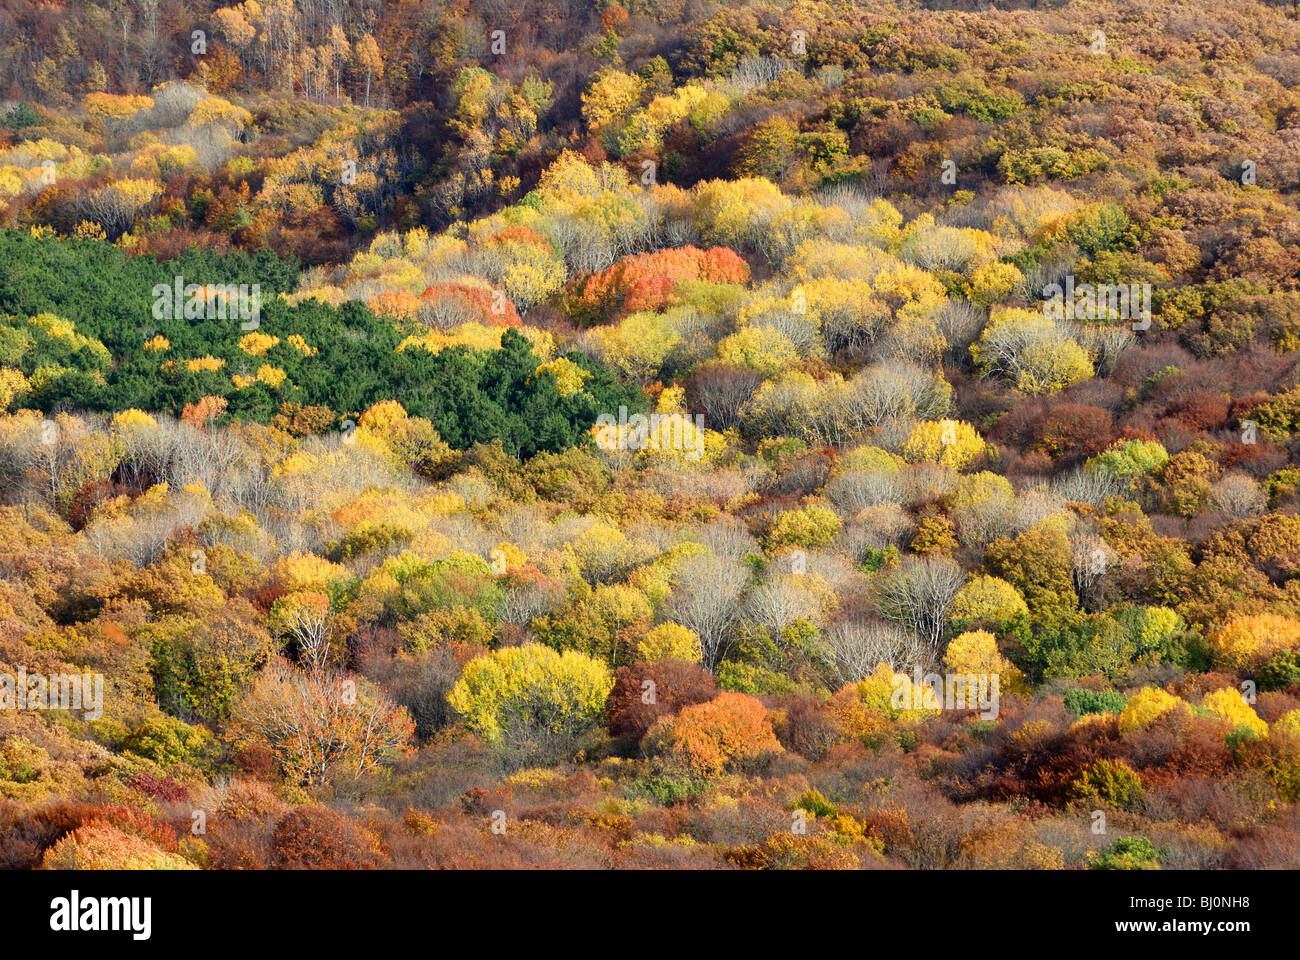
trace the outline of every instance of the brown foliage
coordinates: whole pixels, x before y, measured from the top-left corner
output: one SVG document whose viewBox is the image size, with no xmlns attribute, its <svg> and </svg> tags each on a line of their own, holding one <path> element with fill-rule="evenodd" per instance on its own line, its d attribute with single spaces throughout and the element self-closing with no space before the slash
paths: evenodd
<svg viewBox="0 0 1300 960">
<path fill-rule="evenodd" d="M 39 865 L 46 850 L 65 836 L 85 825 L 96 822 L 105 822 L 127 833 L 144 838 L 163 850 L 174 851 L 177 845 L 177 832 L 168 824 L 160 822 L 145 812 L 125 806 L 106 807 L 87 802 L 61 800 L 23 814 L 15 807 L 7 807 L 0 811 L 0 869 L 34 869 Z"/>
<path fill-rule="evenodd" d="M 665 660 L 653 663 L 635 663 L 618 669 L 615 674 L 615 683 L 607 702 L 607 726 L 612 735 L 639 742 L 654 723 L 662 717 L 675 714 L 684 707 L 708 701 L 717 695 L 717 687 L 712 676 L 698 665 L 676 660 Z M 654 683 L 653 703 L 643 702 L 648 696 L 646 681 Z"/>
<path fill-rule="evenodd" d="M 272 865 L 281 869 L 317 869 L 340 870 L 371 869 L 383 866 L 383 859 L 373 838 L 367 835 L 351 820 L 325 807 L 313 806 L 297 808 L 286 815 L 275 826 L 271 841 Z"/>
<path fill-rule="evenodd" d="M 999 421 L 997 436 L 1046 455 L 1059 467 L 1077 462 L 1106 448 L 1113 438 L 1113 423 L 1110 413 L 1099 407 L 1073 403 L 1040 402 L 1016 407 Z"/>
</svg>

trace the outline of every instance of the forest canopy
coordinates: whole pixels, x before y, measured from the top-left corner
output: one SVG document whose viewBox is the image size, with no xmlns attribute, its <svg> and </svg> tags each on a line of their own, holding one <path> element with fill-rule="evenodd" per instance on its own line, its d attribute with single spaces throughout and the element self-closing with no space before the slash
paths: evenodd
<svg viewBox="0 0 1300 960">
<path fill-rule="evenodd" d="M 1300 866 L 1300 21 L 1293 6 L 1252 2 L 949 3 L 872 1 L 469 3 L 150 0 L 5 5 L 0 27 L 0 864 L 25 868 L 585 868 L 1258 869 Z M 100 678 L 99 704 L 19 709 L 4 699 L 18 678 Z"/>
</svg>

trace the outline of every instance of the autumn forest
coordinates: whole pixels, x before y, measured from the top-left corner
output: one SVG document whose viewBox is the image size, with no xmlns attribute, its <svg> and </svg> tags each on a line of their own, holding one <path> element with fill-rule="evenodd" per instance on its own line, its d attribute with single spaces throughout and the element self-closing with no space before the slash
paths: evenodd
<svg viewBox="0 0 1300 960">
<path fill-rule="evenodd" d="M 1258 0 L 752 0 L 1 0 L 0 5 L 0 866 L 11 870 L 504 869 L 1261 870 L 1300 866 L 1300 7 Z"/>
</svg>

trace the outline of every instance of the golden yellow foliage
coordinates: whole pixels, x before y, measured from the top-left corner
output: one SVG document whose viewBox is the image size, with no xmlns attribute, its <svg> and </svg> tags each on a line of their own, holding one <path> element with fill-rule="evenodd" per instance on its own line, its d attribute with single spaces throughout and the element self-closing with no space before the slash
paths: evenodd
<svg viewBox="0 0 1300 960">
<path fill-rule="evenodd" d="M 1158 688 L 1144 687 L 1128 701 L 1120 716 L 1118 724 L 1120 734 L 1131 733 L 1148 726 L 1163 716 L 1177 709 L 1188 709 L 1187 704 L 1178 697 Z"/>
<path fill-rule="evenodd" d="M 151 108 L 154 104 L 154 100 L 148 96 L 138 95 L 116 95 L 104 92 L 92 92 L 83 97 L 82 106 L 91 114 L 114 119 L 122 119 L 142 110 Z"/>
<path fill-rule="evenodd" d="M 286 342 L 295 349 L 305 356 L 314 356 L 319 352 L 316 348 L 309 345 L 301 335 L 297 334 L 293 334 L 286 337 Z"/>
<path fill-rule="evenodd" d="M 916 424 L 902 447 L 903 456 L 910 462 L 937 462 L 960 470 L 985 450 L 985 442 L 974 427 L 963 421 L 946 419 L 938 421 L 921 421 Z"/>
<path fill-rule="evenodd" d="M 226 361 L 209 355 L 199 358 L 186 360 L 185 365 L 188 370 L 192 372 L 209 371 L 218 371 L 224 367 Z"/>
<path fill-rule="evenodd" d="M 944 664 L 947 671 L 954 674 L 998 675 L 1001 683 L 1012 683 L 1021 677 L 1020 671 L 998 651 L 996 638 L 984 629 L 962 633 L 950 642 L 944 654 Z"/>
<path fill-rule="evenodd" d="M 1252 708 L 1243 698 L 1241 691 L 1230 688 L 1224 688 L 1205 695 L 1201 703 L 1201 708 L 1217 719 L 1223 720 L 1234 729 L 1244 726 L 1258 736 L 1268 736 L 1268 724 L 1260 718 Z"/>
<path fill-rule="evenodd" d="M 693 663 L 699 663 L 703 657 L 699 636 L 693 631 L 674 623 L 668 622 L 655 627 L 638 643 L 637 649 L 638 659 L 651 662 L 669 659 L 681 660 Z"/>
<path fill-rule="evenodd" d="M 261 357 L 269 350 L 280 343 L 279 337 L 258 332 L 251 332 L 241 337 L 239 341 L 239 348 L 252 356 Z"/>
<path fill-rule="evenodd" d="M 550 372 L 556 380 L 557 389 L 561 396 L 567 396 L 580 391 L 589 374 L 573 362 L 561 357 L 550 362 L 539 365 L 535 372 L 539 374 L 544 371 Z"/>
<path fill-rule="evenodd" d="M 1210 648 L 1215 661 L 1221 665 L 1237 671 L 1255 671 L 1277 653 L 1300 649 L 1300 620 L 1271 613 L 1235 617 L 1210 636 Z"/>
</svg>

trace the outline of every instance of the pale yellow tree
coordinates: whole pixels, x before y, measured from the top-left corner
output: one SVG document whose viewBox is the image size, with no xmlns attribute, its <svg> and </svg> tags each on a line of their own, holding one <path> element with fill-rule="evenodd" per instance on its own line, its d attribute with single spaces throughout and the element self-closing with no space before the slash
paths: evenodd
<svg viewBox="0 0 1300 960">
<path fill-rule="evenodd" d="M 359 71 L 365 73 L 365 104 L 368 108 L 370 102 L 372 79 L 382 79 L 386 68 L 377 43 L 371 33 L 364 33 L 354 46 L 353 51 L 354 58 Z"/>
</svg>

